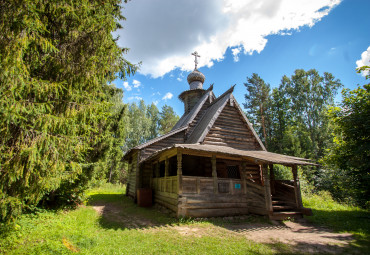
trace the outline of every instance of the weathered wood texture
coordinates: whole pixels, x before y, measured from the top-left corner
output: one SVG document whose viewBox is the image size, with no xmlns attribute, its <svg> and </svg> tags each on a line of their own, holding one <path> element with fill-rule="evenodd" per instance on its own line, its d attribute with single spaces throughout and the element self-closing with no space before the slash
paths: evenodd
<svg viewBox="0 0 370 255">
<path fill-rule="evenodd" d="M 144 162 L 140 167 L 140 183 L 138 186 L 138 188 L 149 188 L 150 186 L 151 178 L 153 175 L 153 167 L 151 163 L 152 162 Z"/>
<path fill-rule="evenodd" d="M 294 185 L 294 181 L 286 180 L 274 180 L 276 181 L 272 181 L 275 188 L 275 193 L 273 196 L 291 205 L 296 205 L 296 201 Z"/>
<path fill-rule="evenodd" d="M 199 217 L 212 217 L 236 215 L 247 214 L 250 212 L 263 215 L 267 215 L 268 213 L 266 207 L 264 187 L 248 180 L 240 179 L 235 179 L 217 178 L 217 189 L 218 193 L 215 193 L 214 178 L 206 177 L 183 176 L 182 184 L 183 186 L 183 194 L 179 199 L 178 212 L 178 216 Z"/>
<path fill-rule="evenodd" d="M 184 143 L 184 136 L 185 131 L 183 131 L 166 138 L 163 139 L 148 146 L 144 149 L 142 150 L 141 155 L 142 160 L 146 159 L 148 157 L 154 153 L 158 151 L 171 146 L 174 144 L 180 144 Z"/>
<path fill-rule="evenodd" d="M 178 177 L 176 176 L 170 176 L 172 177 L 153 178 L 152 181 L 152 185 L 154 198 L 154 202 L 159 204 L 175 212 L 177 212 L 178 200 Z"/>
<path fill-rule="evenodd" d="M 265 188 L 262 186 L 258 184 L 254 183 L 250 181 L 246 181 L 247 191 L 247 196 L 248 200 L 247 201 L 250 214 L 251 213 L 263 215 L 267 215 L 268 211 L 266 207 L 265 192 Z"/>
<path fill-rule="evenodd" d="M 203 105 L 201 109 L 200 110 L 197 115 L 189 125 L 189 130 L 188 128 L 187 134 L 191 134 L 193 132 L 194 128 L 198 123 L 201 118 L 203 117 L 207 110 L 210 104 L 208 99 Z"/>
<path fill-rule="evenodd" d="M 132 197 L 135 198 L 136 191 L 137 187 L 137 169 L 138 153 L 136 152 L 137 153 L 133 153 L 132 158 L 130 161 L 128 171 L 127 191 L 126 192 L 127 195 Z"/>
<path fill-rule="evenodd" d="M 261 148 L 257 140 L 239 112 L 235 107 L 228 104 L 222 111 L 209 132 L 205 138 L 203 144 L 217 145 L 224 146 L 228 146 L 236 149 L 251 150 L 260 150 Z"/>
</svg>

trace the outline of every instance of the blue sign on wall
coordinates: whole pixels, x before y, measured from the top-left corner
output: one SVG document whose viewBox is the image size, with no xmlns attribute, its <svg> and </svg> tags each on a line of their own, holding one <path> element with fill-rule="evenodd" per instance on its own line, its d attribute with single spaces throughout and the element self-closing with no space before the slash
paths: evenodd
<svg viewBox="0 0 370 255">
<path fill-rule="evenodd" d="M 241 184 L 235 184 L 235 189 L 241 189 Z"/>
</svg>

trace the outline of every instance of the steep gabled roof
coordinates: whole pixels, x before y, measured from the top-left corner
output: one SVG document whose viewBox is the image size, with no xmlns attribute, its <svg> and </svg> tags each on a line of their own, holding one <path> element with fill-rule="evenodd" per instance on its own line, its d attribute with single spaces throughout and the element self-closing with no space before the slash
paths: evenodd
<svg viewBox="0 0 370 255">
<path fill-rule="evenodd" d="M 234 89 L 235 85 L 228 90 L 214 101 L 212 103 L 207 110 L 203 117 L 198 123 L 191 134 L 189 135 L 187 140 L 185 141 L 188 143 L 198 143 L 202 141 L 211 128 L 213 124 L 230 98 Z"/>
<path fill-rule="evenodd" d="M 132 148 L 127 152 L 125 153 L 124 158 L 128 155 L 133 151 L 136 150 L 140 150 L 152 144 L 162 140 L 178 133 L 187 129 L 187 126 L 185 126 L 172 130 L 169 132 L 163 135 L 150 140 L 144 143 Z"/>
<path fill-rule="evenodd" d="M 182 127 L 187 126 L 192 122 L 199 112 L 206 101 L 212 96 L 214 97 L 213 94 L 212 89 L 213 91 L 213 85 L 211 85 L 206 91 L 205 93 L 200 99 L 197 103 L 188 114 L 185 113 L 175 125 L 172 130 L 178 129 L 178 128 Z"/>
</svg>

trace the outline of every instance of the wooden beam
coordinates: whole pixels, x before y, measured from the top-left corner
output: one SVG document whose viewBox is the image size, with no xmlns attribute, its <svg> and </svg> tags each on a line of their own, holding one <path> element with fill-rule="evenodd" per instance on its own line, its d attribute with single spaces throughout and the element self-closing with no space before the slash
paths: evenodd
<svg viewBox="0 0 370 255">
<path fill-rule="evenodd" d="M 269 165 L 270 179 L 270 183 L 271 193 L 274 194 L 275 194 L 275 176 L 273 166 L 273 164 L 271 164 Z"/>
<path fill-rule="evenodd" d="M 212 155 L 211 164 L 212 162 L 212 170 L 213 184 L 214 194 L 218 194 L 218 186 L 217 173 L 216 164 L 217 162 L 216 155 Z"/>
<path fill-rule="evenodd" d="M 179 152 L 177 154 L 177 172 L 178 188 L 178 194 L 181 195 L 182 195 L 182 154 L 183 153 Z"/>
<path fill-rule="evenodd" d="M 297 208 L 299 209 L 303 208 L 302 200 L 301 196 L 300 185 L 298 178 L 297 167 L 296 165 L 293 165 L 292 168 L 294 184 L 294 188 L 296 201 Z"/>
<path fill-rule="evenodd" d="M 265 199 L 267 212 L 270 214 L 272 214 L 273 210 L 272 205 L 271 193 L 270 184 L 270 180 L 268 174 L 268 170 L 267 165 L 262 165 L 262 171 L 264 183 L 265 191 Z"/>
</svg>

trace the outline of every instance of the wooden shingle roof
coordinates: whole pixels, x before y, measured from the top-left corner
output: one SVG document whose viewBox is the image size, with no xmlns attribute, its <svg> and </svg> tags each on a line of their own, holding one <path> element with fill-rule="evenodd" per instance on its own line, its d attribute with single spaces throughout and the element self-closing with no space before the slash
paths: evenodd
<svg viewBox="0 0 370 255">
<path fill-rule="evenodd" d="M 307 159 L 289 156 L 270 152 L 261 150 L 259 151 L 243 150 L 235 149 L 230 147 L 210 145 L 194 144 L 175 144 L 172 146 L 164 149 L 155 153 L 150 157 L 145 160 L 151 159 L 167 151 L 173 150 L 174 151 L 179 149 L 185 154 L 189 154 L 191 153 L 195 155 L 199 154 L 204 155 L 208 154 L 208 156 L 215 155 L 226 156 L 230 156 L 239 158 L 243 158 L 247 160 L 252 161 L 263 164 L 269 164 L 294 165 L 309 165 L 316 166 L 318 165 Z"/>
</svg>

